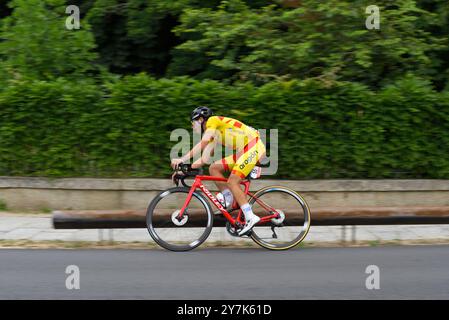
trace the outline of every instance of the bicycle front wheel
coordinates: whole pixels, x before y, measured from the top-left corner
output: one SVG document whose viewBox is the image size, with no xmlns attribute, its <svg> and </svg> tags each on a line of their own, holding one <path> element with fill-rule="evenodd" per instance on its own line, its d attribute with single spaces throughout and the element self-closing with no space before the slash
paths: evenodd
<svg viewBox="0 0 449 320">
<path fill-rule="evenodd" d="M 265 248 L 273 250 L 284 250 L 289 249 L 297 245 L 304 239 L 308 232 L 310 227 L 310 211 L 306 202 L 302 196 L 296 192 L 288 188 L 280 186 L 271 186 L 260 190 L 250 199 L 249 203 L 252 207 L 253 212 L 260 217 L 274 214 L 275 212 L 279 213 L 279 217 L 275 219 L 271 219 L 268 223 L 258 224 L 252 230 L 251 237 L 256 243 Z"/>
<path fill-rule="evenodd" d="M 178 214 L 187 200 L 190 189 L 185 187 L 175 187 L 159 193 L 152 201 L 148 207 L 146 216 L 147 228 L 154 241 L 164 248 L 173 251 L 186 251 L 191 250 L 198 246 L 206 240 L 212 230 L 213 224 L 213 217 L 212 210 L 209 203 L 201 194 L 194 192 L 187 206 L 182 219 L 177 219 Z"/>
</svg>

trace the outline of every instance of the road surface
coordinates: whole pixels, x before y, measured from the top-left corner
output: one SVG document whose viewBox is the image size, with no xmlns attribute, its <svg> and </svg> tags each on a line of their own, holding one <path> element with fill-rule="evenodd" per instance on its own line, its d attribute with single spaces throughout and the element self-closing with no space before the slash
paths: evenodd
<svg viewBox="0 0 449 320">
<path fill-rule="evenodd" d="M 291 299 L 449 299 L 449 245 L 435 246 L 402 246 L 342 248 L 301 248 L 283 252 L 276 252 L 255 248 L 238 249 L 222 248 L 206 248 L 184 253 L 175 253 L 162 250 L 90 250 L 0 249 L 0 299 Z M 72 270 L 66 275 L 66 267 L 75 264 L 79 269 L 79 289 L 67 290 L 66 279 L 70 277 L 69 285 L 77 284 Z M 367 289 L 366 282 L 376 287 L 375 266 L 369 275 L 366 271 L 369 265 L 377 265 L 379 272 L 379 289 Z"/>
</svg>

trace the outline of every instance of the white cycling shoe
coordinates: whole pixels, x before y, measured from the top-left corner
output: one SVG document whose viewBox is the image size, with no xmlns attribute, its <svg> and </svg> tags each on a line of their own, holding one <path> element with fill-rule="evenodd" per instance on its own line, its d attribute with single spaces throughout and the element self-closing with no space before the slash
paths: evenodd
<svg viewBox="0 0 449 320">
<path fill-rule="evenodd" d="M 251 219 L 247 221 L 244 227 L 238 234 L 240 236 L 242 236 L 249 232 L 260 220 L 260 219 L 261 218 L 256 215 L 254 215 Z"/>
</svg>

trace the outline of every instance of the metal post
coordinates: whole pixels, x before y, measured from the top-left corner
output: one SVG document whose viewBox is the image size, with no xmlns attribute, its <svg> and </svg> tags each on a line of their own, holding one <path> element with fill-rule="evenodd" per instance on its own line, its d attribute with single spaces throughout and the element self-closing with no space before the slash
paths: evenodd
<svg viewBox="0 0 449 320">
<path fill-rule="evenodd" d="M 346 242 L 346 225 L 342 225 L 341 228 L 341 242 L 344 243 Z"/>
<path fill-rule="evenodd" d="M 356 225 L 352 225 L 352 242 L 355 243 L 356 241 Z"/>
</svg>

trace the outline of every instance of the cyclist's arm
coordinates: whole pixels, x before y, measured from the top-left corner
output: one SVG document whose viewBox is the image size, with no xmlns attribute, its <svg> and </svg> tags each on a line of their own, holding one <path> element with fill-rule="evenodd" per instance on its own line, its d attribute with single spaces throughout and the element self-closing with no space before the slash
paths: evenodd
<svg viewBox="0 0 449 320">
<path fill-rule="evenodd" d="M 202 151 L 207 146 L 208 146 L 211 141 L 215 138 L 215 130 L 211 129 L 207 129 L 204 134 L 200 142 L 194 147 L 185 155 L 181 158 L 181 162 L 185 163 Z"/>
<path fill-rule="evenodd" d="M 214 140 L 212 141 L 211 141 L 207 144 L 202 153 L 200 158 L 195 161 L 192 165 L 193 170 L 194 169 L 202 167 L 205 164 L 210 164 L 210 159 L 212 155 L 213 157 L 214 152 L 215 144 L 216 146 L 216 141 Z"/>
</svg>

